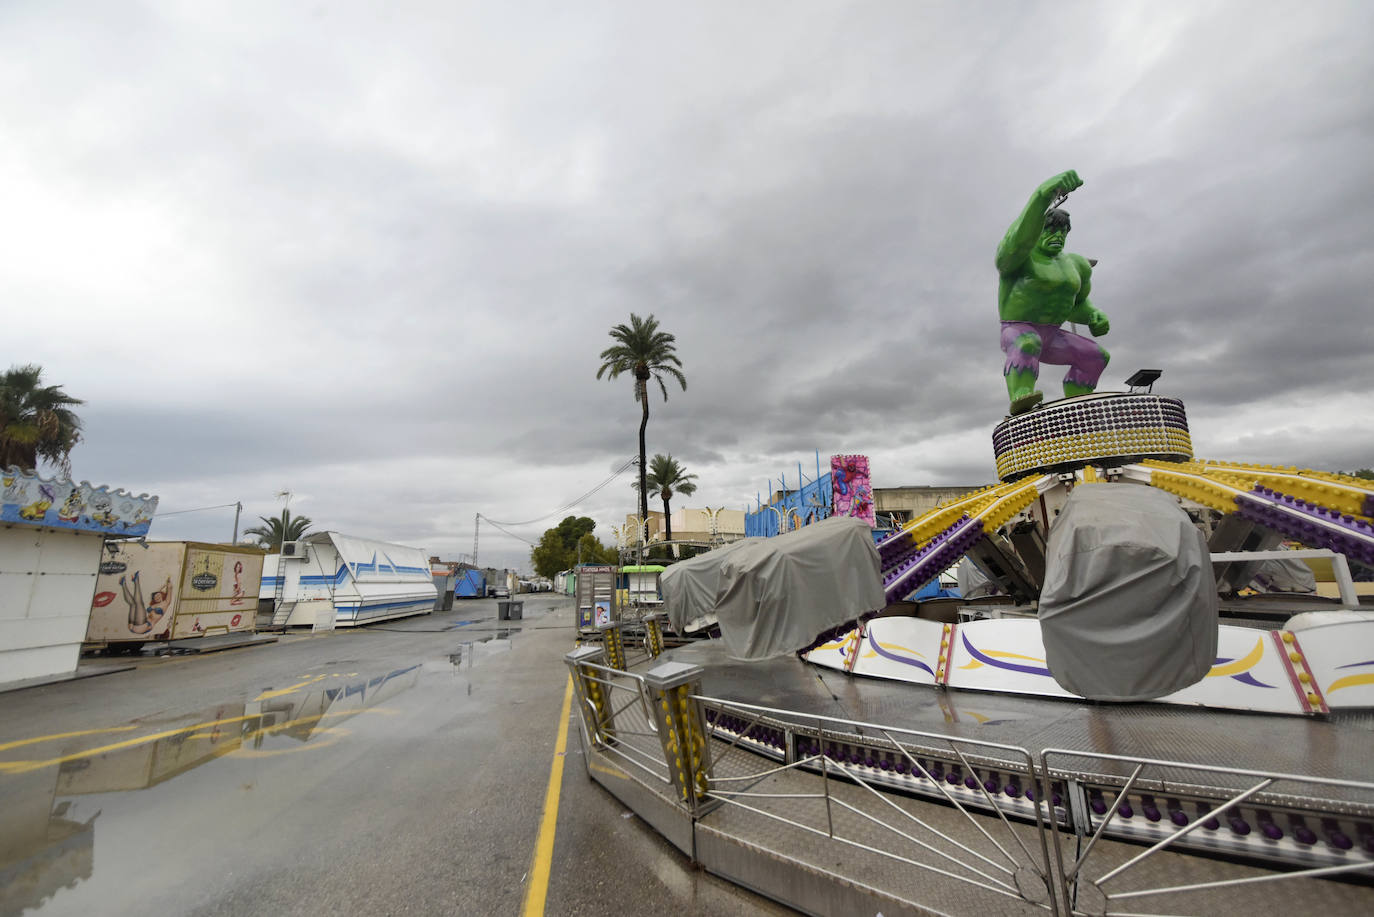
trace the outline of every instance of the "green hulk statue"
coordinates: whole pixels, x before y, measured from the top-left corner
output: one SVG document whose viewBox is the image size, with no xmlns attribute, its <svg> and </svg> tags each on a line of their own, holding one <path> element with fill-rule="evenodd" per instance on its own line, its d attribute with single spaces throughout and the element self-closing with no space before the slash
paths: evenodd
<svg viewBox="0 0 1374 917">
<path fill-rule="evenodd" d="M 1065 321 L 1086 324 L 1094 338 L 1109 332 L 1108 318 L 1090 303 L 1092 262 L 1080 255 L 1063 251 L 1070 228 L 1070 215 L 1055 206 L 1083 183 L 1075 171 L 1066 171 L 1045 181 L 1036 189 L 1022 213 L 1011 225 L 998 248 L 995 261 L 999 274 L 998 306 L 1001 323 L 1001 345 L 1006 357 L 1004 372 L 1013 416 L 1031 409 L 1042 400 L 1042 394 L 1036 387 L 1041 363 L 1070 366 L 1062 382 L 1065 397 L 1092 393 L 1110 357 L 1107 352 L 1093 340 L 1060 328 Z"/>
</svg>

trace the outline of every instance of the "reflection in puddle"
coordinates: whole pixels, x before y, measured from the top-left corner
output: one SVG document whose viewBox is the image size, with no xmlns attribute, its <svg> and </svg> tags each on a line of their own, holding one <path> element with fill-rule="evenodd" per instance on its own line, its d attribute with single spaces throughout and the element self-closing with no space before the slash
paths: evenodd
<svg viewBox="0 0 1374 917">
<path fill-rule="evenodd" d="M 499 629 L 491 633 L 461 643 L 448 657 L 450 663 L 455 669 L 471 668 L 482 656 L 508 652 L 512 649 L 511 636 L 521 632 L 517 629 Z"/>
<path fill-rule="evenodd" d="M 222 705 L 175 718 L 8 743 L 0 754 L 0 916 L 37 908 L 65 887 L 71 887 L 92 876 L 95 822 L 100 813 L 81 798 L 95 794 L 144 790 L 224 756 L 265 757 L 328 746 L 348 734 L 339 724 L 368 710 L 383 711 L 378 705 L 416 686 L 421 667 L 417 664 L 374 677 L 341 684 L 322 675 L 283 691 L 265 690 L 252 702 Z"/>
</svg>

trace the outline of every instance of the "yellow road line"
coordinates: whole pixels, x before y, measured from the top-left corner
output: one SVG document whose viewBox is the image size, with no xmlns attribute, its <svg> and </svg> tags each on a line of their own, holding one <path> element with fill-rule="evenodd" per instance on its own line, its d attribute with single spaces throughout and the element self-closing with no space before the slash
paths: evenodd
<svg viewBox="0 0 1374 917">
<path fill-rule="evenodd" d="M 569 675 L 562 706 L 556 743 L 538 836 L 536 842 L 529 884 L 522 911 L 522 917 L 542 917 L 545 908 L 555 835 L 572 697 L 572 679 Z"/>
<path fill-rule="evenodd" d="M 176 729 L 166 730 L 51 759 L 32 761 L 10 761 L 0 762 L 0 773 L 18 774 L 60 764 L 67 761 L 92 757 L 110 752 L 132 747 L 156 740 L 212 726 L 230 724 L 261 717 L 257 714 L 249 716 L 239 716 L 198 723 Z"/>
<path fill-rule="evenodd" d="M 54 734 L 13 741 L 0 745 L 0 751 L 4 751 L 9 749 L 53 740 L 105 733 L 122 732 L 130 731 L 139 728 L 136 724 L 118 727 L 92 729 Z"/>
<path fill-rule="evenodd" d="M 256 702 L 283 696 L 293 693 L 308 685 L 314 684 L 329 676 L 325 674 L 321 674 L 308 679 L 286 688 L 263 692 L 253 700 Z"/>
<path fill-rule="evenodd" d="M 184 733 L 192 733 L 205 728 L 263 719 L 263 714 L 258 713 L 200 722 L 178 728 L 161 731 L 45 760 L 0 761 L 0 774 L 20 774 L 133 747 Z M 353 710 L 327 711 L 323 713 L 300 717 L 260 728 L 242 737 L 246 739 L 259 735 L 269 735 L 334 717 L 346 717 L 364 713 L 379 713 L 392 715 L 396 712 L 392 708 L 379 707 Z M 57 736 L 46 736 L 38 739 L 24 741 L 39 741 Z M 101 732 L 106 730 L 91 730 L 87 733 Z"/>
</svg>

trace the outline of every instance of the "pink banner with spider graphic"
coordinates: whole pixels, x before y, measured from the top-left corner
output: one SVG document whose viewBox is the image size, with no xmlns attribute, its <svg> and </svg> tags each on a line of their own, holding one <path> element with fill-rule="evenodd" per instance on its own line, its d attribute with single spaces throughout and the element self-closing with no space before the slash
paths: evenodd
<svg viewBox="0 0 1374 917">
<path fill-rule="evenodd" d="M 844 516 L 862 519 L 870 526 L 875 526 L 876 522 L 868 457 L 863 455 L 835 455 L 831 457 L 832 516 Z"/>
</svg>

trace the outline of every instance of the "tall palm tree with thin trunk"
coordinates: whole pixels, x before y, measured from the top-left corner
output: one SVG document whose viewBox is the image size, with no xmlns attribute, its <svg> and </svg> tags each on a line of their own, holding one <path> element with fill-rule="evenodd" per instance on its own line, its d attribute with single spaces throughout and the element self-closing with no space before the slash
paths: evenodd
<svg viewBox="0 0 1374 917">
<path fill-rule="evenodd" d="M 31 364 L 11 368 L 0 375 L 0 469 L 15 465 L 26 471 L 34 471 L 39 461 L 44 460 L 56 466 L 65 476 L 70 477 L 70 452 L 81 439 L 81 421 L 70 408 L 84 402 L 65 393 L 60 385 L 42 386 L 42 367 Z"/>
<path fill-rule="evenodd" d="M 665 522 L 665 540 L 672 541 L 670 501 L 675 494 L 689 496 L 697 490 L 695 482 L 697 475 L 688 473 L 682 465 L 670 455 L 655 454 L 650 463 L 647 478 L 648 494 L 660 497 L 663 503 Z"/>
<path fill-rule="evenodd" d="M 665 403 L 668 397 L 664 376 L 674 378 L 684 391 L 688 385 L 675 352 L 675 336 L 660 330 L 658 322 L 652 314 L 643 319 L 632 312 L 629 325 L 619 323 L 608 332 L 616 343 L 599 354 L 603 362 L 595 376 L 600 380 L 604 375 L 613 380 L 625 373 L 632 374 L 635 380 L 634 398 L 641 403 L 642 415 L 639 431 L 639 491 L 641 520 L 648 521 L 647 501 L 648 497 L 645 434 L 649 417 L 648 383 L 651 378 L 659 384 Z"/>
<path fill-rule="evenodd" d="M 288 509 L 284 509 L 280 517 L 259 517 L 263 524 L 246 529 L 243 534 L 257 538 L 259 544 L 271 550 L 279 551 L 284 542 L 297 541 L 306 534 L 312 524 L 312 519 L 302 516 L 292 516 Z"/>
</svg>

